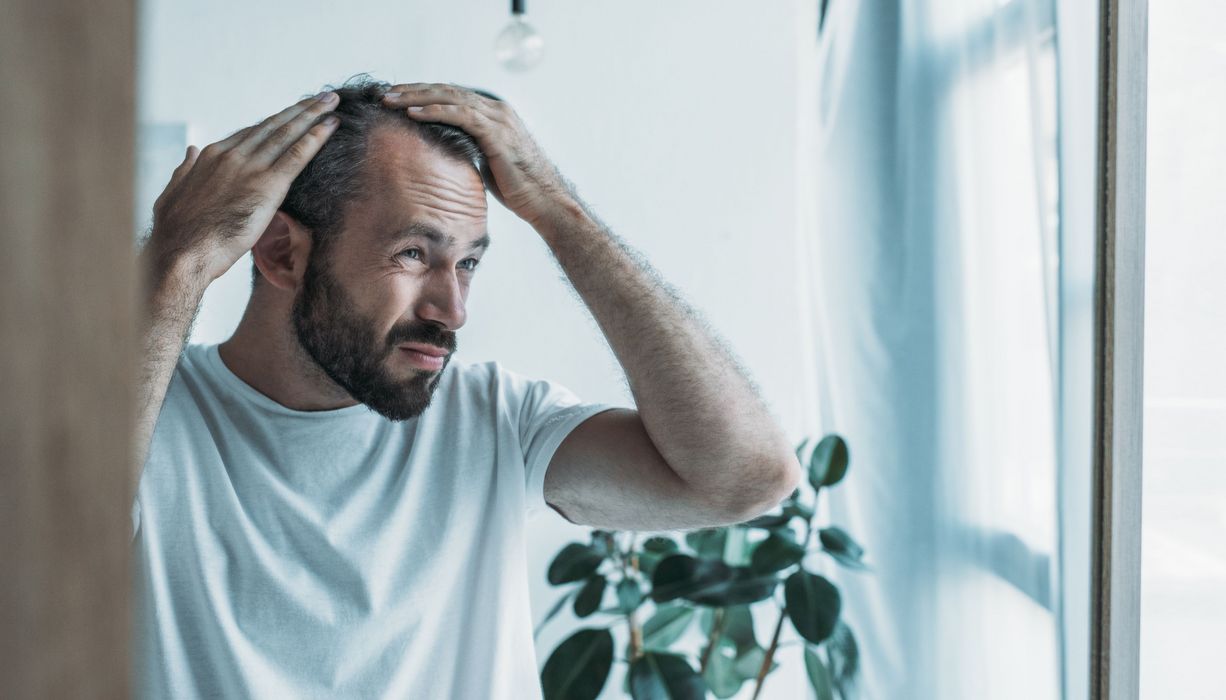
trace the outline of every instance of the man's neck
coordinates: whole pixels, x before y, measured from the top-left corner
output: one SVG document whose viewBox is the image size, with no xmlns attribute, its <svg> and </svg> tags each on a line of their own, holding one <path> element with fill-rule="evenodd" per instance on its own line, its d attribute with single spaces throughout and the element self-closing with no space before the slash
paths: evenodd
<svg viewBox="0 0 1226 700">
<path fill-rule="evenodd" d="M 258 291 L 249 302 L 239 325 L 230 338 L 219 345 L 220 359 L 230 371 L 265 396 L 290 409 L 304 411 L 330 410 L 356 405 L 356 401 L 327 376 L 301 347 L 292 329 L 289 305 L 265 298 L 258 298 Z"/>
</svg>

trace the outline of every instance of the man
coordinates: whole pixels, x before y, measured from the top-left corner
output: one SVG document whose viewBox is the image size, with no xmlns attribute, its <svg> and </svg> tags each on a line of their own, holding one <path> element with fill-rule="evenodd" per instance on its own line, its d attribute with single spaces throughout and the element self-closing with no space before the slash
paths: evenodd
<svg viewBox="0 0 1226 700">
<path fill-rule="evenodd" d="M 742 521 L 769 509 L 796 488 L 801 470 L 786 437 L 726 349 L 638 256 L 596 219 L 539 149 L 509 105 L 488 94 L 440 83 L 391 85 L 364 79 L 310 98 L 186 157 L 155 204 L 153 231 L 141 254 L 149 276 L 134 539 L 140 575 L 137 688 L 148 697 L 526 698 L 540 695 L 529 619 L 523 536 L 524 512 L 549 506 L 573 523 L 628 530 L 688 529 Z M 582 402 L 561 386 L 520 376 L 496 363 L 451 362 L 471 283 L 488 246 L 486 189 L 539 233 L 597 320 L 625 371 L 638 410 Z M 257 281 L 239 328 L 220 346 L 184 345 L 204 290 L 250 249 Z"/>
</svg>

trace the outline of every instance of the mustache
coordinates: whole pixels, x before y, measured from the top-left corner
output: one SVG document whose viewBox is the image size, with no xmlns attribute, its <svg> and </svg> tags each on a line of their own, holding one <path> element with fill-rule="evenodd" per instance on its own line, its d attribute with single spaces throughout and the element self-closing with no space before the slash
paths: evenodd
<svg viewBox="0 0 1226 700">
<path fill-rule="evenodd" d="M 389 343 L 393 348 L 398 345 L 411 342 L 429 344 L 443 349 L 451 353 L 455 352 L 457 345 L 456 334 L 435 323 L 421 322 L 413 322 L 402 326 L 394 327 L 389 336 Z"/>
</svg>

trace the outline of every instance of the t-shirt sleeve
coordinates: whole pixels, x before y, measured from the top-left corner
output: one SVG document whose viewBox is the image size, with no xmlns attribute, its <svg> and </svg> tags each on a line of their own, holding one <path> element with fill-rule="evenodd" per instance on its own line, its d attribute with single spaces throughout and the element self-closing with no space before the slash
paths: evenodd
<svg viewBox="0 0 1226 700">
<path fill-rule="evenodd" d="M 525 468 L 526 508 L 529 516 L 545 511 L 548 507 L 544 497 L 544 478 L 549 463 L 560 444 L 571 431 L 586 419 L 598 413 L 620 407 L 614 404 L 584 402 L 565 386 L 546 380 L 531 380 L 510 373 L 519 399 L 519 432 Z"/>
</svg>

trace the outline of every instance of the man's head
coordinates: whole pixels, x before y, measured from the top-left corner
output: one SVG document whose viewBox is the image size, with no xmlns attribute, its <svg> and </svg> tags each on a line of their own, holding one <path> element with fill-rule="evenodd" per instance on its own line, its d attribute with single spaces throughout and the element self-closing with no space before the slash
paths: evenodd
<svg viewBox="0 0 1226 700">
<path fill-rule="evenodd" d="M 419 122 L 379 102 L 390 84 L 362 78 L 337 88 L 339 124 L 321 150 L 294 181 L 276 217 L 254 249 L 253 289 L 269 285 L 294 294 L 291 319 L 297 342 L 325 375 L 356 399 L 392 421 L 418 416 L 427 406 L 456 345 L 455 331 L 466 321 L 465 304 L 473 271 L 488 245 L 485 190 L 480 172 L 485 160 L 473 137 L 451 125 Z M 414 343 L 445 355 L 440 364 L 400 347 Z"/>
</svg>

